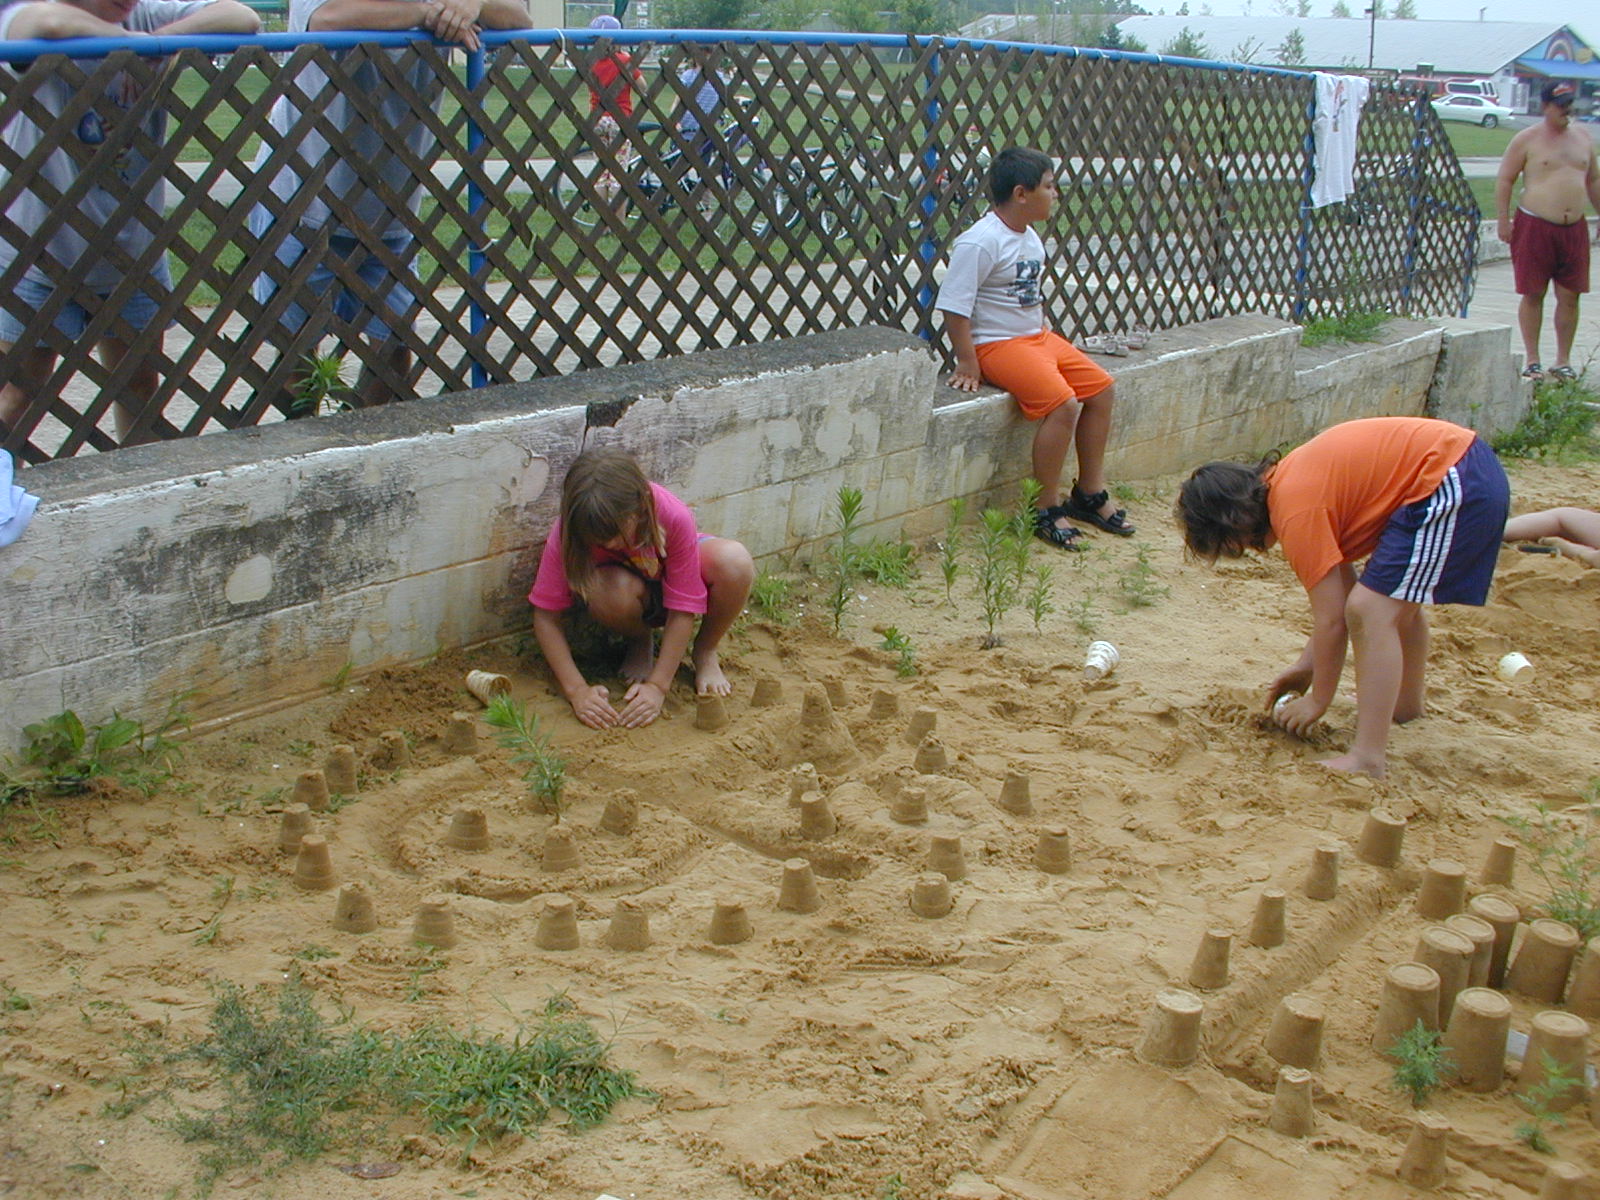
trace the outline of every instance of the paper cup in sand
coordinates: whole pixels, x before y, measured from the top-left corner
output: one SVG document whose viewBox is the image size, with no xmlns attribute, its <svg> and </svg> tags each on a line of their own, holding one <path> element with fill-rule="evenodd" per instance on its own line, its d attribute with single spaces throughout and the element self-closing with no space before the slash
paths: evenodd
<svg viewBox="0 0 1600 1200">
<path fill-rule="evenodd" d="M 1087 651 L 1083 675 L 1085 682 L 1094 682 L 1111 673 L 1120 661 L 1120 653 L 1114 645 L 1107 641 L 1095 641 L 1090 644 Z"/>
<path fill-rule="evenodd" d="M 467 690 L 484 705 L 488 705 L 495 696 L 508 694 L 510 690 L 510 680 L 506 675 L 480 670 L 473 670 L 468 672 L 466 679 Z"/>
<path fill-rule="evenodd" d="M 1515 683 L 1525 683 L 1531 680 L 1533 673 L 1533 667 L 1530 661 L 1520 652 L 1513 651 L 1500 658 L 1496 672 L 1503 681 Z"/>
</svg>

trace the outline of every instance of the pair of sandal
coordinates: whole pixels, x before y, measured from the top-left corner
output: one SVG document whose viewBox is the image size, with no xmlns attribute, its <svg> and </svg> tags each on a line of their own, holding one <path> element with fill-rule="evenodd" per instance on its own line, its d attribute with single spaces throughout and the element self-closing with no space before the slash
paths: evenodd
<svg viewBox="0 0 1600 1200">
<path fill-rule="evenodd" d="M 1563 382 L 1575 380 L 1578 373 L 1568 365 L 1559 366 L 1548 369 L 1543 368 L 1541 364 L 1535 362 L 1527 365 L 1521 373 L 1522 378 L 1536 382 L 1543 381 L 1547 378 Z"/>
<path fill-rule="evenodd" d="M 1084 549 L 1079 540 L 1084 536 L 1083 531 L 1071 525 L 1056 525 L 1059 520 L 1077 520 L 1118 536 L 1132 536 L 1137 530 L 1127 519 L 1125 510 L 1117 509 L 1108 517 L 1099 512 L 1109 501 L 1109 493 L 1104 490 L 1091 494 L 1084 493 L 1074 484 L 1065 503 L 1035 510 L 1034 535 L 1060 549 L 1074 551 Z"/>
</svg>

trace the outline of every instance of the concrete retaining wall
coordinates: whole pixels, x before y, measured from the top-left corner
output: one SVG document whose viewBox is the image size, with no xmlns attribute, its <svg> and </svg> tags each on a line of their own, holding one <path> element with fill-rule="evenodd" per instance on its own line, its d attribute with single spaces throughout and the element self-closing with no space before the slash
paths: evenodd
<svg viewBox="0 0 1600 1200">
<path fill-rule="evenodd" d="M 409 661 L 527 627 L 526 592 L 566 465 L 585 442 L 617 441 L 695 507 L 702 527 L 744 540 L 759 557 L 792 552 L 831 534 L 834 497 L 841 483 L 862 488 L 869 532 L 920 536 L 942 526 L 949 497 L 1011 504 L 1027 467 L 1032 431 L 1003 392 L 957 393 L 941 385 L 922 343 L 893 330 L 864 329 L 483 390 L 454 398 L 245 430 L 27 468 L 20 480 L 44 501 L 24 538 L 0 552 L 0 750 L 16 746 L 22 724 L 69 707 L 91 722 L 121 713 L 151 719 L 179 692 L 197 720 L 222 719 L 314 695 L 338 672 Z M 1393 329 L 1383 343 L 1306 361 L 1296 328 L 1267 317 L 1232 317 L 1158 335 L 1148 350 L 1113 363 L 1119 398 L 1109 466 L 1118 481 L 1176 472 L 1213 457 L 1250 456 L 1350 416 L 1431 410 L 1478 424 L 1517 417 L 1515 398 L 1487 405 L 1474 362 L 1493 360 L 1497 335 L 1471 326 Z M 1152 537 L 1167 536 L 1160 513 L 1143 514 Z"/>
</svg>

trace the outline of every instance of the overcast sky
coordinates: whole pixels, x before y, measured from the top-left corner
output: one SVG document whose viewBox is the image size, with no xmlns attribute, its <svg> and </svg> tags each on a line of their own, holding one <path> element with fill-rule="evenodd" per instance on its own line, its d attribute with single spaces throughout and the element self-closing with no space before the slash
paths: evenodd
<svg viewBox="0 0 1600 1200">
<path fill-rule="evenodd" d="M 1416 0 L 1418 18 L 1429 20 L 1477 20 L 1481 7 L 1485 20 L 1544 22 L 1569 25 L 1591 45 L 1600 43 L 1600 17 L 1581 11 L 1591 6 L 1568 0 Z M 1209 0 L 1212 11 L 1219 16 L 1244 14 L 1243 0 Z M 1183 0 L 1140 0 L 1147 11 L 1156 12 L 1164 7 L 1170 15 Z M 1253 0 L 1250 11 L 1256 15 L 1276 15 L 1277 9 L 1272 0 Z M 1312 0 L 1311 16 L 1324 17 L 1331 15 L 1333 0 Z M 1360 15 L 1367 5 L 1368 0 L 1345 0 L 1352 13 Z M 1206 0 L 1189 0 L 1190 12 L 1198 12 Z M 1392 7 L 1394 0 L 1385 0 L 1386 7 Z"/>
</svg>

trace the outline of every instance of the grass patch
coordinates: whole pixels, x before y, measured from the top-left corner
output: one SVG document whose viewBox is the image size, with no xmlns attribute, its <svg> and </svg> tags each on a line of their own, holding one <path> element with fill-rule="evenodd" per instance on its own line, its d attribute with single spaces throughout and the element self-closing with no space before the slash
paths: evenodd
<svg viewBox="0 0 1600 1200">
<path fill-rule="evenodd" d="M 753 583 L 749 603 L 751 608 L 763 619 L 781 626 L 790 626 L 796 618 L 796 606 L 793 581 L 762 568 L 758 573 Z"/>
<path fill-rule="evenodd" d="M 566 1114 L 569 1128 L 583 1129 L 600 1123 L 620 1100 L 643 1094 L 632 1072 L 609 1065 L 610 1047 L 562 996 L 553 997 L 508 1038 L 472 1030 L 463 1034 L 436 1022 L 402 1035 L 357 1026 L 348 1009 L 329 1019 L 297 975 L 280 989 L 248 992 L 228 982 L 218 986 L 207 1036 L 164 1057 L 136 1048 L 136 1067 L 165 1063 L 171 1073 L 158 1087 L 133 1092 L 110 1111 L 123 1117 L 161 1096 L 177 1110 L 165 1123 L 187 1141 L 205 1144 L 198 1190 L 207 1195 L 225 1172 L 250 1164 L 270 1172 L 296 1159 L 313 1159 L 335 1147 L 381 1142 L 386 1122 L 401 1115 L 425 1119 L 434 1130 L 457 1140 L 466 1155 L 480 1143 L 514 1135 L 533 1136 L 554 1110 Z M 210 1098 L 205 1108 L 192 1106 L 196 1093 Z"/>
<path fill-rule="evenodd" d="M 111 719 L 103 724 L 87 724 L 71 708 L 23 727 L 24 742 L 19 759 L 0 758 L 0 811 L 13 804 L 49 796 L 77 794 L 88 790 L 97 779 L 111 779 L 148 797 L 170 779 L 181 750 L 169 736 L 190 725 L 181 709 L 182 697 L 172 703 L 162 721 L 153 729 L 113 712 Z"/>
<path fill-rule="evenodd" d="M 1361 310 L 1316 319 L 1303 326 L 1302 345 L 1311 348 L 1333 343 L 1364 343 L 1376 340 L 1393 314 L 1377 310 Z"/>
<path fill-rule="evenodd" d="M 1600 396 L 1581 379 L 1549 380 L 1536 384 L 1533 403 L 1528 413 L 1516 427 L 1495 437 L 1492 443 L 1495 452 L 1506 457 L 1533 458 L 1558 457 L 1594 457 L 1600 450 L 1594 434 L 1597 419 L 1600 415 Z"/>
<path fill-rule="evenodd" d="M 909 586 L 915 573 L 916 551 L 912 545 L 904 541 L 892 542 L 881 539 L 871 539 L 863 544 L 851 546 L 852 567 L 856 576 L 881 584 L 902 588 Z"/>
</svg>

